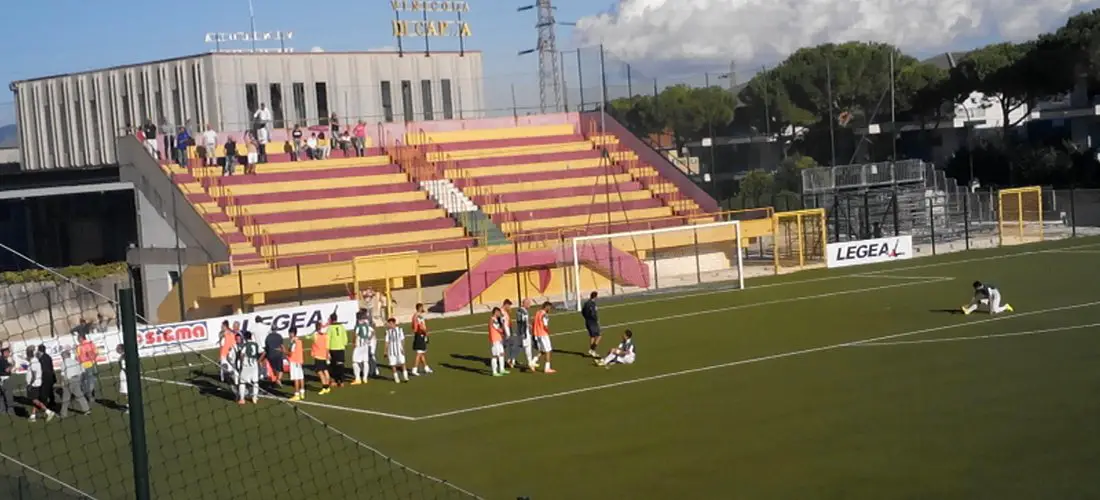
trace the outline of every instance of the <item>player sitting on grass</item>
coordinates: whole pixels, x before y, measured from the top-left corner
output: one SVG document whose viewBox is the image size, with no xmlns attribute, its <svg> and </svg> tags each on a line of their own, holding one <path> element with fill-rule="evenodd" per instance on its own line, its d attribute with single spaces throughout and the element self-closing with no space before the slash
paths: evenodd
<svg viewBox="0 0 1100 500">
<path fill-rule="evenodd" d="M 409 382 L 409 376 L 406 366 L 405 348 L 404 344 L 405 338 L 405 334 L 397 322 L 396 318 L 391 317 L 387 321 L 386 343 L 387 353 L 387 357 L 392 370 L 395 383 L 400 383 L 402 374 L 405 383 Z"/>
<path fill-rule="evenodd" d="M 615 348 L 611 349 L 607 356 L 601 359 L 596 360 L 596 366 L 609 366 L 616 363 L 625 364 L 630 364 L 634 363 L 636 356 L 634 344 L 632 338 L 632 331 L 628 329 L 624 332 L 621 343 Z"/>
<path fill-rule="evenodd" d="M 488 326 L 488 330 L 490 346 L 490 355 L 491 375 L 497 377 L 509 374 L 505 367 L 505 353 L 503 345 L 505 334 L 504 318 L 502 309 L 494 306 Z"/>
<path fill-rule="evenodd" d="M 980 281 L 975 281 L 973 285 L 975 292 L 972 301 L 967 305 L 962 307 L 963 314 L 969 315 L 977 310 L 979 306 L 986 305 L 990 314 L 998 314 L 1005 311 L 1013 312 L 1013 307 L 1009 304 L 1004 304 L 1003 307 L 1001 302 L 1002 298 L 999 290 L 995 285 L 989 284 L 984 284 Z"/>
</svg>

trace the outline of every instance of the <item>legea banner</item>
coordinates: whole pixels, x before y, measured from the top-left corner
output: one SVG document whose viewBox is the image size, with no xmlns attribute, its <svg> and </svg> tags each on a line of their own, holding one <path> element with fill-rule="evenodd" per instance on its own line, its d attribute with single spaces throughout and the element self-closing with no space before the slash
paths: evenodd
<svg viewBox="0 0 1100 500">
<path fill-rule="evenodd" d="M 909 259 L 913 256 L 912 237 L 908 235 L 893 237 L 835 243 L 827 244 L 827 267 L 836 268 Z"/>
<path fill-rule="evenodd" d="M 218 347 L 222 322 L 253 332 L 259 343 L 271 330 L 287 338 L 290 327 L 296 327 L 301 335 L 309 335 L 317 324 L 327 324 L 330 315 L 336 313 L 339 322 L 351 327 L 354 323 L 359 304 L 353 300 L 342 301 L 275 309 L 185 322 L 139 327 L 137 335 L 140 356 L 144 358 L 214 349 Z M 76 335 L 65 335 L 54 338 L 36 338 L 11 341 L 11 345 L 16 364 L 16 373 L 25 372 L 25 349 L 29 346 L 45 345 L 56 366 L 60 366 L 61 352 L 67 350 L 75 351 L 78 340 Z M 121 332 L 115 331 L 88 334 L 88 339 L 96 344 L 99 364 L 117 362 L 120 358 L 115 349 L 122 341 Z"/>
</svg>

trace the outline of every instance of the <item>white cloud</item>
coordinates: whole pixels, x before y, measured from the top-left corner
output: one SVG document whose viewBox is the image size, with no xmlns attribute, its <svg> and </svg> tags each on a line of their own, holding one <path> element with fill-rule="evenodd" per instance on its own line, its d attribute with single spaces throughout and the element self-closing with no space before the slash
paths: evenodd
<svg viewBox="0 0 1100 500">
<path fill-rule="evenodd" d="M 576 34 L 582 44 L 603 44 L 609 52 L 628 61 L 735 61 L 740 64 L 772 63 L 800 48 L 828 42 L 873 41 L 892 43 L 911 53 L 924 54 L 969 47 L 977 39 L 1025 39 L 1061 25 L 1068 16 L 1087 7 L 1100 6 L 1100 0 L 620 0 L 616 11 L 583 18 L 578 22 Z"/>
</svg>

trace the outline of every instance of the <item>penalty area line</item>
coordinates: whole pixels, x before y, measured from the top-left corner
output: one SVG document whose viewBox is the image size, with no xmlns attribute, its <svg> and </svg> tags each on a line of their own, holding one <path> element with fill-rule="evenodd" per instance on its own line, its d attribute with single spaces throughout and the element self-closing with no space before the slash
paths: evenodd
<svg viewBox="0 0 1100 500">
<path fill-rule="evenodd" d="M 984 340 L 1015 337 L 1040 335 L 1050 333 L 1083 329 L 1087 328 L 1100 327 L 1100 323 L 1087 324 L 1063 327 L 1059 327 L 1009 333 L 995 334 L 930 339 L 926 339 L 903 341 L 883 342 L 865 343 L 853 347 L 880 347 L 910 345 L 965 341 L 974 340 Z"/>
<path fill-rule="evenodd" d="M 1100 301 L 1090 302 L 994 317 L 981 320 L 945 325 L 887 335 L 860 340 L 786 352 L 695 368 L 676 371 L 617 382 L 575 389 L 519 399 L 432 414 L 414 418 L 415 421 L 430 420 L 550 399 L 624 386 L 750 364 L 823 352 L 922 334 L 1035 315 L 1096 306 L 1100 305 Z"/>
<path fill-rule="evenodd" d="M 664 321 L 731 311 L 817 299 L 827 298 L 911 286 L 938 283 L 954 280 L 953 276 L 952 277 L 930 278 L 919 281 L 911 281 L 880 286 L 860 288 L 778 299 L 684 313 L 650 318 L 643 318 L 636 320 L 606 325 L 602 325 L 601 328 L 611 328 Z M 586 333 L 586 329 L 578 329 L 551 334 L 552 337 L 582 333 Z"/>
<path fill-rule="evenodd" d="M 284 398 L 261 393 L 260 398 L 295 405 L 302 405 L 319 407 L 329 409 L 383 417 L 407 421 L 413 421 L 417 418 L 404 415 L 337 405 L 303 400 L 299 401 L 290 401 Z M 201 387 L 193 383 L 148 377 L 142 377 L 144 380 L 197 389 L 201 389 Z"/>
</svg>

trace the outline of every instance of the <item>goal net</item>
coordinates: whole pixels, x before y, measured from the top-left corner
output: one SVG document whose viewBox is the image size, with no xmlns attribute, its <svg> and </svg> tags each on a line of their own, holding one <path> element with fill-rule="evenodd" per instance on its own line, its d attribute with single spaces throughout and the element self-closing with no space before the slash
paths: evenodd
<svg viewBox="0 0 1100 500">
<path fill-rule="evenodd" d="M 739 220 L 579 237 L 572 239 L 571 255 L 567 256 L 571 270 L 567 277 L 565 307 L 579 310 L 584 299 L 594 290 L 602 295 L 626 295 L 671 290 L 707 284 L 716 284 L 740 288 L 744 287 L 743 256 L 744 241 Z"/>
<path fill-rule="evenodd" d="M 1001 245 L 1009 245 L 1043 241 L 1043 203 L 1041 186 L 999 190 L 998 195 L 998 232 Z"/>
</svg>

